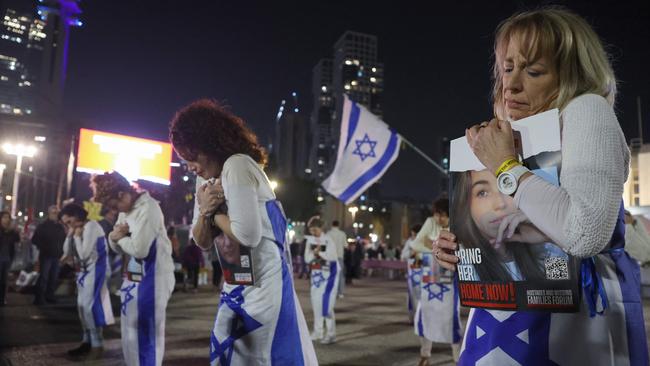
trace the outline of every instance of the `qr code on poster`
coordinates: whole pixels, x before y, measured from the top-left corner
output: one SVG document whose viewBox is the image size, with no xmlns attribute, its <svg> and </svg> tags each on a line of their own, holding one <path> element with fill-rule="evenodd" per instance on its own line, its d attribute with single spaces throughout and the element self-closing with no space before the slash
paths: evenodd
<svg viewBox="0 0 650 366">
<path fill-rule="evenodd" d="M 567 259 L 560 257 L 546 257 L 545 260 L 545 267 L 546 279 L 551 280 L 569 280 L 569 274 L 568 263 Z"/>
<path fill-rule="evenodd" d="M 241 267 L 244 268 L 250 268 L 250 260 L 248 255 L 242 255 L 241 257 L 240 255 L 240 259 Z"/>
</svg>

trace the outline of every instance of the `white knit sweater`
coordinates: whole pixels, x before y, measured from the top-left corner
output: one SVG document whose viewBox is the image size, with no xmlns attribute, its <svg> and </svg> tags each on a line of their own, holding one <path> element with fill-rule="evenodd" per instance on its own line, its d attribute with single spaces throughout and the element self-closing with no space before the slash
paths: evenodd
<svg viewBox="0 0 650 366">
<path fill-rule="evenodd" d="M 617 218 L 622 198 L 623 187 L 628 175 L 630 154 L 623 134 L 613 109 L 603 97 L 592 94 L 585 94 L 572 100 L 561 113 L 562 135 L 562 163 L 559 188 L 536 176 L 529 177 L 523 181 L 515 196 L 515 203 L 528 217 L 532 223 L 570 254 L 579 257 L 589 257 L 597 254 L 609 244 Z"/>
</svg>

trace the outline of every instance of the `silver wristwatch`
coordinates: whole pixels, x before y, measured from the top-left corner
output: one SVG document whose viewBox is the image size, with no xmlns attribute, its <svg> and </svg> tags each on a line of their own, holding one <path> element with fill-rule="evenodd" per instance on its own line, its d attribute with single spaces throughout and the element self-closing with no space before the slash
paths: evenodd
<svg viewBox="0 0 650 366">
<path fill-rule="evenodd" d="M 516 165 L 516 166 L 504 172 L 500 173 L 497 179 L 497 185 L 498 189 L 502 194 L 507 195 L 513 195 L 517 190 L 521 176 L 530 171 L 530 170 L 522 165 Z"/>
</svg>

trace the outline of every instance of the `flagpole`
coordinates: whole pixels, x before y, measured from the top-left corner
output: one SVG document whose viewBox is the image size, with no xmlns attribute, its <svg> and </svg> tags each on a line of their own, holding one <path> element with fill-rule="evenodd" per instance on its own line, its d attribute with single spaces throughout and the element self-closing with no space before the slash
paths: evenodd
<svg viewBox="0 0 650 366">
<path fill-rule="evenodd" d="M 404 143 L 405 143 L 419 154 L 426 160 L 437 168 L 440 172 L 446 176 L 448 176 L 448 172 L 441 166 L 432 159 L 422 151 L 409 141 L 402 135 L 400 135 L 400 137 Z"/>
</svg>

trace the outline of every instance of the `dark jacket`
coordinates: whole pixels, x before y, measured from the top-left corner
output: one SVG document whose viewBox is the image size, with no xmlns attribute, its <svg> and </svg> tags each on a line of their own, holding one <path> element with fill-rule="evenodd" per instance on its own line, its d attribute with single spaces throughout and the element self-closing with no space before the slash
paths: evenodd
<svg viewBox="0 0 650 366">
<path fill-rule="evenodd" d="M 20 242 L 20 236 L 18 232 L 14 229 L 10 229 L 6 231 L 4 229 L 0 229 L 0 261 L 12 261 L 15 255 L 15 244 Z"/>
<path fill-rule="evenodd" d="M 190 244 L 185 247 L 183 254 L 182 262 L 184 267 L 188 268 L 203 267 L 204 265 L 203 250 L 194 244 Z"/>
<path fill-rule="evenodd" d="M 37 246 L 39 250 L 39 256 L 47 258 L 58 258 L 62 256 L 63 250 L 63 245 L 66 238 L 66 234 L 63 225 L 48 219 L 38 225 L 31 240 L 33 244 Z"/>
</svg>

